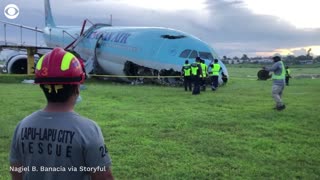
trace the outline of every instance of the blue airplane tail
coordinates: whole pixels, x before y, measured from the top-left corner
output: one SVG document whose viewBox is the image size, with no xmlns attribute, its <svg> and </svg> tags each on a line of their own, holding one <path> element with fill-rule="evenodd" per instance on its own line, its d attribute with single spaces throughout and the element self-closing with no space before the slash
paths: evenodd
<svg viewBox="0 0 320 180">
<path fill-rule="evenodd" d="M 50 2 L 49 0 L 44 0 L 45 12 L 45 26 L 50 27 L 55 27 L 56 25 L 53 18 L 51 9 Z"/>
</svg>

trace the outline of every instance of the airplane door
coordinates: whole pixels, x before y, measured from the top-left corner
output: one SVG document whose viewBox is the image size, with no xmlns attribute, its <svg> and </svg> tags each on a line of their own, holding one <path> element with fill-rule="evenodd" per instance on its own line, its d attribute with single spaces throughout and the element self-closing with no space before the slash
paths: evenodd
<svg viewBox="0 0 320 180">
<path fill-rule="evenodd" d="M 103 36 L 101 35 L 97 40 L 96 45 L 95 43 L 94 54 L 95 58 L 98 62 L 98 58 L 101 57 L 101 47 L 103 42 L 102 38 L 103 40 Z"/>
<path fill-rule="evenodd" d="M 100 62 L 102 57 L 102 53 L 101 49 L 103 41 L 103 35 L 101 35 L 97 40 L 95 46 L 93 56 L 94 59 L 93 68 L 96 74 L 102 74 L 103 72 L 103 71 L 99 63 L 99 60 Z"/>
<path fill-rule="evenodd" d="M 102 73 L 98 60 L 99 57 L 101 57 L 101 50 L 100 52 L 102 40 L 103 36 L 101 35 L 97 40 L 93 49 L 92 56 L 88 58 L 88 59 L 85 64 L 85 69 L 87 73 L 94 72 L 92 73 L 96 74 Z"/>
</svg>

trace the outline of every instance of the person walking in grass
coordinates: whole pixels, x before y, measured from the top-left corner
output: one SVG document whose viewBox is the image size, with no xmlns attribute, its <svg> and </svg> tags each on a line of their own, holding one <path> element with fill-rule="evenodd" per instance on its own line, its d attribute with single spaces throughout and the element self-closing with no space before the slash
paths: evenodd
<svg viewBox="0 0 320 180">
<path fill-rule="evenodd" d="M 285 79 L 286 85 L 289 86 L 289 80 L 291 77 L 291 71 L 288 66 L 286 66 L 286 70 Z"/>
<path fill-rule="evenodd" d="M 222 71 L 222 67 L 220 65 L 218 61 L 218 59 L 214 59 L 214 63 L 210 65 L 211 71 L 209 75 L 211 79 L 211 87 L 212 91 L 216 91 L 218 88 L 219 84 L 219 80 L 220 72 Z"/>
<path fill-rule="evenodd" d="M 186 92 L 189 88 L 189 91 L 192 91 L 192 87 L 191 72 L 191 65 L 190 65 L 188 60 L 185 60 L 185 63 L 182 68 L 182 73 L 184 77 L 184 88 Z"/>
<path fill-rule="evenodd" d="M 201 61 L 200 57 L 196 57 L 196 58 L 195 62 L 191 64 L 191 75 L 193 84 L 193 88 L 192 95 L 196 95 L 200 94 L 200 86 L 202 75 Z"/>
<path fill-rule="evenodd" d="M 270 67 L 263 67 L 264 70 L 268 71 L 273 72 L 272 77 L 273 81 L 272 90 L 272 96 L 276 104 L 275 105 L 274 109 L 281 111 L 282 110 L 286 108 L 286 107 L 282 100 L 282 97 L 285 85 L 285 74 L 286 72 L 285 67 L 283 61 L 281 61 L 281 57 L 279 56 L 274 56 L 273 59 L 274 64 Z"/>
<path fill-rule="evenodd" d="M 205 63 L 205 60 L 201 59 L 201 65 L 200 63 L 202 71 L 201 86 L 200 84 L 201 88 L 201 91 L 205 91 L 206 89 L 206 84 L 208 71 L 208 67 Z"/>
</svg>

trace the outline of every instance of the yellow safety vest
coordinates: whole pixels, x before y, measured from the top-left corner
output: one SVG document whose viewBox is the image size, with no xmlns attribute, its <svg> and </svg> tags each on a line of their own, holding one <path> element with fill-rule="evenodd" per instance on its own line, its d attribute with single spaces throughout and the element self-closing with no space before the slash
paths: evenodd
<svg viewBox="0 0 320 180">
<path fill-rule="evenodd" d="M 212 64 L 214 65 L 212 71 L 212 76 L 219 76 L 220 72 L 220 68 L 221 68 L 220 64 L 216 63 L 218 64 Z"/>
<path fill-rule="evenodd" d="M 290 69 L 286 69 L 286 75 L 290 75 L 291 73 Z"/>
<path fill-rule="evenodd" d="M 201 65 L 203 77 L 206 77 L 207 75 L 207 65 L 203 63 L 201 63 Z"/>
<path fill-rule="evenodd" d="M 273 79 L 278 80 L 285 79 L 285 71 L 286 73 L 284 65 L 282 61 L 280 61 L 282 66 L 282 71 L 280 75 L 277 75 L 273 73 L 272 78 Z"/>
<path fill-rule="evenodd" d="M 189 64 L 184 64 L 183 69 L 184 72 L 184 76 L 190 76 L 191 74 L 191 65 Z"/>
<path fill-rule="evenodd" d="M 195 76 L 196 76 L 199 68 L 197 64 L 195 63 L 194 62 L 191 66 L 191 74 Z"/>
</svg>

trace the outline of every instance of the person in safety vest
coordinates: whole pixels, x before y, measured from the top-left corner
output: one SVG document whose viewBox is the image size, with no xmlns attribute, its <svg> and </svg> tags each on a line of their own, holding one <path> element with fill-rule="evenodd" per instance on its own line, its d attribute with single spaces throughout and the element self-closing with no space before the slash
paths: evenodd
<svg viewBox="0 0 320 180">
<path fill-rule="evenodd" d="M 36 65 L 35 72 L 35 84 L 39 84 L 47 100 L 46 106 L 42 109 L 37 111 L 26 117 L 17 124 L 12 140 L 10 154 L 10 168 L 12 179 L 17 180 L 27 179 L 38 180 L 50 180 L 54 179 L 61 180 L 92 180 L 113 179 L 111 171 L 111 161 L 100 127 L 93 121 L 77 114 L 74 110 L 75 103 L 80 92 L 79 85 L 85 81 L 85 74 L 78 59 L 72 53 L 68 52 L 61 48 L 55 48 L 40 58 Z"/>
<path fill-rule="evenodd" d="M 212 83 L 211 86 L 212 91 L 218 90 L 217 89 L 219 85 L 219 78 L 220 72 L 222 69 L 222 68 L 218 62 L 218 59 L 215 59 L 213 64 L 210 65 L 211 69 L 211 71 L 209 75 Z"/>
<path fill-rule="evenodd" d="M 206 90 L 206 82 L 208 67 L 205 63 L 205 62 L 202 58 L 201 61 L 202 74 L 201 83 L 201 90 L 204 91 Z"/>
<path fill-rule="evenodd" d="M 288 66 L 285 67 L 286 69 L 285 82 L 288 87 L 289 85 L 289 80 L 291 77 L 291 71 Z"/>
<path fill-rule="evenodd" d="M 281 57 L 279 56 L 274 56 L 273 58 L 274 64 L 270 67 L 263 67 L 263 69 L 269 71 L 273 72 L 272 77 L 273 81 L 272 90 L 272 96 L 276 104 L 274 108 L 274 109 L 278 110 L 282 110 L 286 108 L 281 98 L 282 98 L 282 96 L 285 84 L 285 74 L 286 72 L 285 67 L 283 61 L 281 61 Z"/>
<path fill-rule="evenodd" d="M 192 89 L 191 73 L 191 65 L 190 65 L 188 60 L 185 60 L 185 63 L 182 68 L 182 73 L 184 77 L 184 87 L 186 92 L 188 89 L 188 87 L 190 92 Z"/>
<path fill-rule="evenodd" d="M 192 93 L 193 95 L 197 95 L 200 94 L 200 85 L 202 74 L 202 70 L 200 62 L 200 59 L 201 61 L 200 57 L 197 57 L 194 63 L 191 64 L 191 75 L 192 81 L 194 85 Z"/>
</svg>

